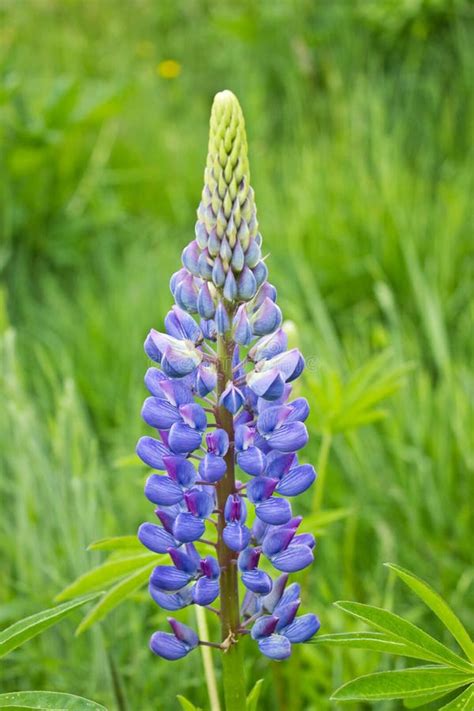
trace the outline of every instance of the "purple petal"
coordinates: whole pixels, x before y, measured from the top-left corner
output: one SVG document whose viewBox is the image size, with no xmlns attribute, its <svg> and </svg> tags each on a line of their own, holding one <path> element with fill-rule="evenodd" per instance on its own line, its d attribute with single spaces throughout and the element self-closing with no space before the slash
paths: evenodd
<svg viewBox="0 0 474 711">
<path fill-rule="evenodd" d="M 275 631 L 285 634 L 283 629 L 292 623 L 295 617 L 300 605 L 300 599 L 293 601 L 284 606 L 280 604 L 278 608 L 277 616 L 279 620 Z"/>
<path fill-rule="evenodd" d="M 162 398 L 163 394 L 161 387 L 162 382 L 167 380 L 166 375 L 160 370 L 154 367 L 150 367 L 146 372 L 144 379 L 145 384 L 151 395 Z"/>
<path fill-rule="evenodd" d="M 238 309 L 233 321 L 233 332 L 234 340 L 239 344 L 245 346 L 249 344 L 252 338 L 252 331 L 245 306 L 243 303 Z"/>
<path fill-rule="evenodd" d="M 171 380 L 167 378 L 161 384 L 161 391 L 165 398 L 173 405 L 177 407 L 184 404 L 192 402 L 194 400 L 192 391 L 187 377 L 180 380 Z"/>
<path fill-rule="evenodd" d="M 276 489 L 281 495 L 288 496 L 295 496 L 307 490 L 315 480 L 316 474 L 313 466 L 309 464 L 302 464 L 291 469 L 288 473 L 284 474 L 277 486 Z"/>
<path fill-rule="evenodd" d="M 303 357 L 297 348 L 281 353 L 266 361 L 263 366 L 263 370 L 272 369 L 277 369 L 282 375 L 285 381 L 286 382 L 290 382 L 298 377 L 304 368 L 305 363 Z"/>
<path fill-rule="evenodd" d="M 234 523 L 228 523 L 223 531 L 223 539 L 228 548 L 234 551 L 238 552 L 244 549 L 248 544 L 250 540 L 251 534 L 250 530 L 246 527 L 236 522 Z"/>
<path fill-rule="evenodd" d="M 179 422 L 174 424 L 171 428 L 169 434 L 169 446 L 172 451 L 177 454 L 187 454 L 193 451 L 200 446 L 202 439 L 202 433 L 183 423 Z"/>
<path fill-rule="evenodd" d="M 272 495 L 278 482 L 278 480 L 263 476 L 259 476 L 249 482 L 247 489 L 247 495 L 250 502 L 254 504 L 258 504 L 270 498 Z"/>
<path fill-rule="evenodd" d="M 251 348 L 248 355 L 250 359 L 256 362 L 266 359 L 269 359 L 285 351 L 287 347 L 287 335 L 280 327 L 276 332 L 262 338 Z"/>
<path fill-rule="evenodd" d="M 246 505 L 242 497 L 237 494 L 230 494 L 227 499 L 224 509 L 224 514 L 226 522 L 230 523 L 235 522 L 244 523 L 247 515 Z"/>
<path fill-rule="evenodd" d="M 276 405 L 264 409 L 258 417 L 257 422 L 257 428 L 259 433 L 264 436 L 272 434 L 275 431 L 282 427 L 286 420 L 290 415 L 292 411 L 288 406 L 282 405 Z"/>
<path fill-rule="evenodd" d="M 275 615 L 279 615 L 280 608 L 284 607 L 289 604 L 293 602 L 299 601 L 300 597 L 301 589 L 300 585 L 297 583 L 291 583 L 285 590 L 282 596 L 275 609 Z"/>
<path fill-rule="evenodd" d="M 218 579 L 220 575 L 220 569 L 218 561 L 212 556 L 208 556 L 200 561 L 200 567 L 203 574 L 206 577 L 214 580 Z"/>
<path fill-rule="evenodd" d="M 302 422 L 306 420 L 309 415 L 310 410 L 308 402 L 305 398 L 301 397 L 296 399 L 289 403 L 290 408 L 292 409 L 292 412 L 288 418 L 287 422 L 298 420 Z"/>
<path fill-rule="evenodd" d="M 205 530 L 205 525 L 203 521 L 195 517 L 192 513 L 186 512 L 181 512 L 176 518 L 173 525 L 173 534 L 176 539 L 181 542 L 190 542 L 198 540 L 203 534 Z"/>
<path fill-rule="evenodd" d="M 187 403 L 179 407 L 179 413 L 185 424 L 192 428 L 201 432 L 205 431 L 207 424 L 207 419 L 205 411 L 199 404 L 193 403 Z"/>
<path fill-rule="evenodd" d="M 197 312 L 197 300 L 198 290 L 193 276 L 188 273 L 178 284 L 175 290 L 174 295 L 176 303 L 185 310 L 191 313 Z"/>
<path fill-rule="evenodd" d="M 261 594 L 265 595 L 271 592 L 272 586 L 272 579 L 267 573 L 261 570 L 252 570 L 242 573 L 241 579 L 246 588 L 257 594 Z"/>
<path fill-rule="evenodd" d="M 287 627 L 283 632 L 286 637 L 293 643 L 297 643 L 306 642 L 318 632 L 320 628 L 320 621 L 316 615 L 309 613 L 299 617 Z"/>
<path fill-rule="evenodd" d="M 273 369 L 263 372 L 253 372 L 247 376 L 247 386 L 259 397 L 261 397 L 269 401 L 277 400 L 283 394 L 284 386 L 284 381 L 280 373 L 277 369 Z"/>
<path fill-rule="evenodd" d="M 211 453 L 207 453 L 199 463 L 199 473 L 201 478 L 205 481 L 210 483 L 214 483 L 220 480 L 225 474 L 227 470 L 227 466 L 225 460 L 221 457 Z"/>
<path fill-rule="evenodd" d="M 293 465 L 297 463 L 297 456 L 293 453 L 281 453 L 274 450 L 267 455 L 266 475 L 275 478 L 280 479 L 284 474 L 288 472 Z"/>
<path fill-rule="evenodd" d="M 237 241 L 233 249 L 231 264 L 232 270 L 235 272 L 240 272 L 244 265 L 244 254 L 240 240 Z"/>
<path fill-rule="evenodd" d="M 205 397 L 209 393 L 214 390 L 217 384 L 217 373 L 214 366 L 202 363 L 198 368 L 196 372 L 196 386 L 198 393 L 201 397 Z"/>
<path fill-rule="evenodd" d="M 192 588 L 193 603 L 203 606 L 211 604 L 219 595 L 219 584 L 218 580 L 213 580 L 206 577 L 201 577 Z"/>
<path fill-rule="evenodd" d="M 197 243 L 200 249 L 205 249 L 207 245 L 208 238 L 208 234 L 206 230 L 205 225 L 201 222 L 197 220 L 195 227 L 195 234 Z"/>
<path fill-rule="evenodd" d="M 290 519 L 292 514 L 289 502 L 282 498 L 272 497 L 256 505 L 255 510 L 258 517 L 263 521 L 271 525 L 281 525 L 287 523 Z"/>
<path fill-rule="evenodd" d="M 295 572 L 303 569 L 310 565 L 314 559 L 312 549 L 305 545 L 298 545 L 291 545 L 285 550 L 275 555 L 270 559 L 274 567 L 283 572 Z"/>
<path fill-rule="evenodd" d="M 159 631 L 153 634 L 150 640 L 150 649 L 157 655 L 165 659 L 172 661 L 180 659 L 186 656 L 191 650 L 189 646 L 180 641 L 172 634 Z"/>
<path fill-rule="evenodd" d="M 291 643 L 286 637 L 276 634 L 272 634 L 271 636 L 260 640 L 258 644 L 260 651 L 266 656 L 275 660 L 282 660 L 288 658 L 291 654 Z"/>
<path fill-rule="evenodd" d="M 166 553 L 169 548 L 176 545 L 176 542 L 172 535 L 158 525 L 146 522 L 140 525 L 137 535 L 141 543 L 146 547 L 156 553 Z"/>
<path fill-rule="evenodd" d="M 274 611 L 281 599 L 286 585 L 288 580 L 288 574 L 284 573 L 277 578 L 273 583 L 272 591 L 261 600 L 262 605 L 262 609 L 263 609 L 271 613 Z"/>
<path fill-rule="evenodd" d="M 229 438 L 227 432 L 224 430 L 218 428 L 211 432 L 206 435 L 206 444 L 209 452 L 218 456 L 223 457 L 227 453 L 229 446 Z"/>
<path fill-rule="evenodd" d="M 214 508 L 214 497 L 205 491 L 197 489 L 194 489 L 185 493 L 185 499 L 188 509 L 195 517 L 202 519 L 206 519 L 212 512 Z"/>
<path fill-rule="evenodd" d="M 215 311 L 215 304 L 209 289 L 209 285 L 205 282 L 201 287 L 199 293 L 197 302 L 197 306 L 198 312 L 201 317 L 205 319 L 209 319 L 214 317 Z"/>
<path fill-rule="evenodd" d="M 174 564 L 177 569 L 186 573 L 193 576 L 197 572 L 198 563 L 193 555 L 189 555 L 188 553 L 184 552 L 182 548 L 177 548 L 172 547 L 168 551 L 171 558 Z"/>
<path fill-rule="evenodd" d="M 295 534 L 295 528 L 283 527 L 283 526 L 275 530 L 271 530 L 265 537 L 262 544 L 262 550 L 265 555 L 270 558 L 280 552 L 286 549 L 292 540 Z"/>
<path fill-rule="evenodd" d="M 267 441 L 269 445 L 272 449 L 276 449 L 283 452 L 290 452 L 300 449 L 306 445 L 308 441 L 308 433 L 304 424 L 298 421 L 282 425 L 268 436 Z"/>
<path fill-rule="evenodd" d="M 163 457 L 169 455 L 170 453 L 163 443 L 149 436 L 144 436 L 139 439 L 136 448 L 136 452 L 143 462 L 152 468 L 160 470 L 164 470 L 165 468 L 163 460 Z"/>
<path fill-rule="evenodd" d="M 238 561 L 238 565 L 239 569 L 243 572 L 255 569 L 257 567 L 260 556 L 260 552 L 257 548 L 247 547 L 239 553 Z"/>
<path fill-rule="evenodd" d="M 304 533 L 295 536 L 293 540 L 294 544 L 301 544 L 306 545 L 311 548 L 315 547 L 316 542 L 313 534 L 309 533 Z"/>
<path fill-rule="evenodd" d="M 244 397 L 240 389 L 235 386 L 232 382 L 229 382 L 226 387 L 219 400 L 219 404 L 225 407 L 231 414 L 235 415 L 240 408 L 244 402 Z"/>
<path fill-rule="evenodd" d="M 254 624 L 251 631 L 251 635 L 253 639 L 258 640 L 269 637 L 275 630 L 277 626 L 278 622 L 278 618 L 274 616 L 268 615 L 264 615 L 266 616 L 259 617 Z"/>
<path fill-rule="evenodd" d="M 155 587 L 164 591 L 175 592 L 186 586 L 192 578 L 192 576 L 184 571 L 180 570 L 173 566 L 166 565 L 162 566 L 157 566 L 153 571 L 150 578 L 150 583 Z"/>
<path fill-rule="evenodd" d="M 160 363 L 162 358 L 162 353 L 155 343 L 152 337 L 151 333 L 149 333 L 146 338 L 144 344 L 144 350 L 147 356 L 152 360 L 156 362 Z"/>
<path fill-rule="evenodd" d="M 237 284 L 233 272 L 229 269 L 226 276 L 223 290 L 224 298 L 228 301 L 233 302 L 237 295 Z"/>
<path fill-rule="evenodd" d="M 222 287 L 225 281 L 225 274 L 223 266 L 220 257 L 216 257 L 212 271 L 212 281 L 216 287 Z M 211 249 L 211 245 L 209 245 L 209 249 L 212 255 Z"/>
<path fill-rule="evenodd" d="M 252 271 L 256 281 L 257 287 L 258 288 L 264 283 L 268 276 L 268 269 L 263 261 L 259 261 L 255 268 L 254 266 Z M 281 322 L 281 318 L 274 327 L 275 329 Z M 264 335 L 262 332 L 256 335 Z M 266 334 L 269 331 L 265 331 Z"/>
<path fill-rule="evenodd" d="M 196 471 L 192 463 L 183 457 L 179 456 L 167 456 L 162 458 L 166 469 L 166 470 L 170 478 L 175 481 L 181 487 L 187 488 L 193 485 L 196 478 Z"/>
<path fill-rule="evenodd" d="M 198 636 L 194 630 L 186 625 L 178 621 L 173 618 L 169 617 L 168 621 L 176 638 L 187 645 L 191 648 L 195 648 L 199 644 L 199 640 Z"/>
<path fill-rule="evenodd" d="M 215 324 L 218 335 L 224 335 L 228 331 L 230 327 L 230 323 L 228 314 L 225 308 L 220 301 L 216 309 L 215 320 Z"/>
<path fill-rule="evenodd" d="M 246 265 L 244 267 L 237 280 L 237 286 L 239 299 L 244 301 L 248 301 L 253 298 L 257 290 L 257 282 L 255 277 L 252 271 Z"/>
<path fill-rule="evenodd" d="M 186 248 L 183 250 L 181 259 L 183 264 L 189 272 L 195 276 L 199 276 L 198 262 L 200 255 L 201 251 L 197 242 L 194 240 L 188 244 Z"/>
</svg>

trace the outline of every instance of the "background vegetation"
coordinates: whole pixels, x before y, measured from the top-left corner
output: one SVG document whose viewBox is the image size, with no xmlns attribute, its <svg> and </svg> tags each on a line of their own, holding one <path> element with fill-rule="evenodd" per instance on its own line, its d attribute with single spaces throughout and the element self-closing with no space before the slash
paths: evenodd
<svg viewBox="0 0 474 711">
<path fill-rule="evenodd" d="M 469 629 L 473 627 L 472 484 L 474 464 L 473 280 L 474 256 L 472 239 L 474 55 L 473 4 L 467 0 L 377 0 L 222 2 L 210 0 L 0 0 L 1 367 L 0 492 L 0 626 L 47 606 L 69 581 L 102 559 L 100 552 L 86 552 L 87 544 L 105 535 L 132 534 L 149 511 L 141 491 L 146 473 L 132 452 L 143 427 L 139 417 L 146 360 L 141 347 L 148 328 L 159 327 L 171 301 L 167 282 L 192 234 L 206 151 L 208 113 L 214 92 L 229 87 L 239 96 L 247 119 L 253 180 L 271 275 L 310 367 L 305 388 L 313 408 L 308 459 L 327 469 L 324 490 L 315 501 L 302 497 L 299 510 L 348 509 L 321 537 L 304 604 L 322 617 L 324 633 L 359 628 L 330 604 L 339 598 L 395 607 L 443 638 L 440 626 L 420 606 L 408 609 L 409 597 L 381 565 L 390 559 L 420 574 L 449 599 Z M 132 597 L 100 625 L 74 639 L 74 622 L 66 622 L 10 656 L 0 671 L 2 691 L 39 688 L 78 693 L 119 711 L 176 710 L 178 691 L 205 708 L 206 694 L 199 654 L 171 666 L 150 656 L 146 640 L 166 616 L 141 593 Z M 326 699 L 343 680 L 393 664 L 375 653 L 307 646 L 290 662 L 272 668 L 247 644 L 248 686 L 264 675 L 262 709 L 340 709 Z"/>
</svg>

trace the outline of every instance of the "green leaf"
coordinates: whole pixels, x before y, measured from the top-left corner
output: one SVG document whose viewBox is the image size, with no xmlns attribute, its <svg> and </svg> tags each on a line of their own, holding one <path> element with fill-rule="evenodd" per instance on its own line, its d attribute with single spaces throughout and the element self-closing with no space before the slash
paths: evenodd
<svg viewBox="0 0 474 711">
<path fill-rule="evenodd" d="M 141 544 L 136 535 L 126 535 L 122 536 L 119 536 L 103 538 L 91 543 L 86 550 L 102 550 L 111 551 L 127 549 L 138 550 L 143 551 L 143 544 Z"/>
<path fill-rule="evenodd" d="M 407 570 L 395 564 L 390 563 L 386 563 L 385 566 L 394 571 L 407 586 L 428 606 L 447 628 L 471 661 L 474 661 L 474 644 L 462 623 L 443 598 L 425 582 Z"/>
<path fill-rule="evenodd" d="M 416 697 L 405 699 L 403 703 L 406 709 L 413 709 L 421 707 L 426 705 L 442 697 L 446 696 L 447 693 L 444 689 L 443 691 L 439 691 Z"/>
<path fill-rule="evenodd" d="M 344 601 L 335 603 L 337 607 L 364 621 L 370 626 L 382 631 L 399 641 L 407 643 L 412 647 L 423 653 L 422 658 L 444 663 L 455 667 L 468 673 L 472 671 L 472 666 L 462 658 L 418 627 L 389 611 L 361 603 Z"/>
<path fill-rule="evenodd" d="M 262 685 L 264 680 L 260 678 L 255 684 L 250 692 L 247 697 L 246 704 L 246 711 L 257 711 L 257 707 Z"/>
<path fill-rule="evenodd" d="M 76 635 L 80 634 L 106 616 L 112 610 L 119 605 L 133 592 L 144 585 L 148 580 L 151 572 L 157 563 L 156 560 L 151 564 L 149 564 L 122 580 L 110 589 L 105 594 L 93 608 L 86 615 L 76 630 Z"/>
<path fill-rule="evenodd" d="M 143 553 L 134 556 L 109 560 L 102 564 L 83 574 L 56 596 L 57 601 L 63 600 L 75 597 L 86 592 L 103 588 L 120 579 L 130 572 L 141 568 L 146 564 L 158 560 L 157 554 L 151 553 Z"/>
<path fill-rule="evenodd" d="M 191 702 L 183 696 L 181 695 L 177 695 L 177 700 L 178 700 L 183 711 L 200 711 L 202 710 L 198 707 L 197 707 Z"/>
<path fill-rule="evenodd" d="M 399 670 L 384 672 L 379 672 L 360 677 L 347 683 L 334 692 L 331 700 L 344 701 L 355 701 L 362 700 L 371 701 L 387 699 L 400 699 L 425 695 L 431 692 L 449 691 L 472 681 L 473 677 L 446 667 L 417 667 L 406 670 Z"/>
<path fill-rule="evenodd" d="M 471 711 L 474 707 L 474 684 L 472 684 L 447 704 L 440 708 L 439 711 Z"/>
<path fill-rule="evenodd" d="M 68 615 L 74 610 L 89 602 L 97 597 L 98 592 L 43 611 L 35 614 L 17 622 L 0 632 L 0 657 L 4 656 L 30 639 L 36 636 L 45 630 L 58 622 Z"/>
<path fill-rule="evenodd" d="M 307 644 L 325 644 L 331 646 L 339 646 L 358 649 L 365 649 L 382 653 L 387 653 L 420 659 L 426 659 L 422 651 L 413 646 L 396 640 L 392 637 L 383 633 L 371 632 L 355 632 L 353 633 L 339 633 L 327 635 L 319 635 L 308 641 Z M 432 661 L 430 656 L 427 661 Z"/>
<path fill-rule="evenodd" d="M 93 701 L 74 695 L 65 693 L 46 691 L 23 691 L 0 694 L 0 708 L 4 709 L 27 710 L 31 709 L 65 711 L 107 711 L 106 707 Z"/>
</svg>

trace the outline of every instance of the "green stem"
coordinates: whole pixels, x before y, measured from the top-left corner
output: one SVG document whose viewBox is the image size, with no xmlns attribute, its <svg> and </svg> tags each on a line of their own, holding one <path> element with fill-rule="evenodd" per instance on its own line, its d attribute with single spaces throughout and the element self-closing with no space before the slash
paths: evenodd
<svg viewBox="0 0 474 711">
<path fill-rule="evenodd" d="M 217 551 L 219 563 L 221 568 L 220 587 L 221 617 L 221 640 L 228 646 L 222 655 L 224 695 L 226 711 L 243 711 L 246 706 L 246 697 L 242 650 L 238 637 L 240 621 L 239 599 L 238 594 L 237 555 L 226 546 L 222 536 L 225 525 L 224 510 L 226 501 L 229 495 L 235 493 L 234 456 L 234 430 L 232 414 L 220 405 L 216 410 L 216 420 L 219 426 L 227 432 L 230 444 L 226 458 L 227 470 L 217 487 L 217 496 L 219 512 L 218 523 L 218 542 Z M 234 344 L 229 335 L 218 338 L 217 348 L 218 362 L 218 385 L 217 390 L 219 398 L 232 376 L 232 359 Z"/>
<path fill-rule="evenodd" d="M 329 454 L 332 443 L 332 434 L 330 430 L 324 430 L 323 432 L 321 446 L 318 459 L 317 470 L 318 477 L 315 486 L 315 492 L 313 500 L 312 513 L 317 513 L 321 510 L 322 506 Z"/>
</svg>

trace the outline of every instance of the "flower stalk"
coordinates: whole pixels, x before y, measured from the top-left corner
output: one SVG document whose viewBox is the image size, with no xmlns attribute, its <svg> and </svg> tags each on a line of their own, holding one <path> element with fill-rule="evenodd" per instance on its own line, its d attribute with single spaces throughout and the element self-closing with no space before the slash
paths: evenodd
<svg viewBox="0 0 474 711">
<path fill-rule="evenodd" d="M 171 565 L 158 565 L 151 574 L 149 590 L 154 602 L 173 613 L 194 604 L 218 613 L 221 626 L 220 642 L 202 639 L 190 628 L 173 617 L 168 618 L 172 633 L 154 632 L 149 644 L 155 654 L 169 660 L 181 659 L 200 645 L 221 650 L 226 711 L 245 708 L 246 698 L 242 646 L 245 637 L 250 637 L 264 655 L 277 661 L 288 658 L 293 644 L 306 641 L 320 629 L 317 617 L 310 613 L 298 617 L 300 585 L 288 584 L 289 574 L 306 568 L 313 562 L 314 536 L 299 532 L 302 516 L 294 516 L 289 499 L 307 490 L 317 477 L 313 465 L 300 463 L 297 452 L 304 447 L 309 437 L 304 423 L 310 411 L 305 398 L 291 399 L 292 383 L 304 369 L 304 359 L 297 349 L 288 350 L 275 288 L 267 279 L 268 271 L 261 252 L 262 242 L 250 180 L 244 119 L 237 98 L 228 90 L 216 95 L 211 113 L 209 147 L 202 198 L 198 209 L 194 240 L 182 252 L 183 267 L 171 278 L 170 287 L 176 303 L 166 317 L 164 333 L 152 329 L 145 342 L 145 352 L 159 367 L 149 367 L 144 379 L 151 396 L 146 399 L 141 414 L 157 435 L 141 437 L 136 453 L 154 471 L 145 484 L 145 495 L 155 506 L 159 523 L 142 523 L 137 534 L 144 546 L 157 553 L 168 553 Z M 281 574 L 274 579 L 258 565 L 263 557 Z M 213 548 L 217 557 L 200 552 L 202 546 Z M 216 541 L 209 531 L 208 521 L 215 526 Z M 211 605 L 219 597 L 219 611 Z M 249 511 L 252 525 L 246 524 Z"/>
</svg>

